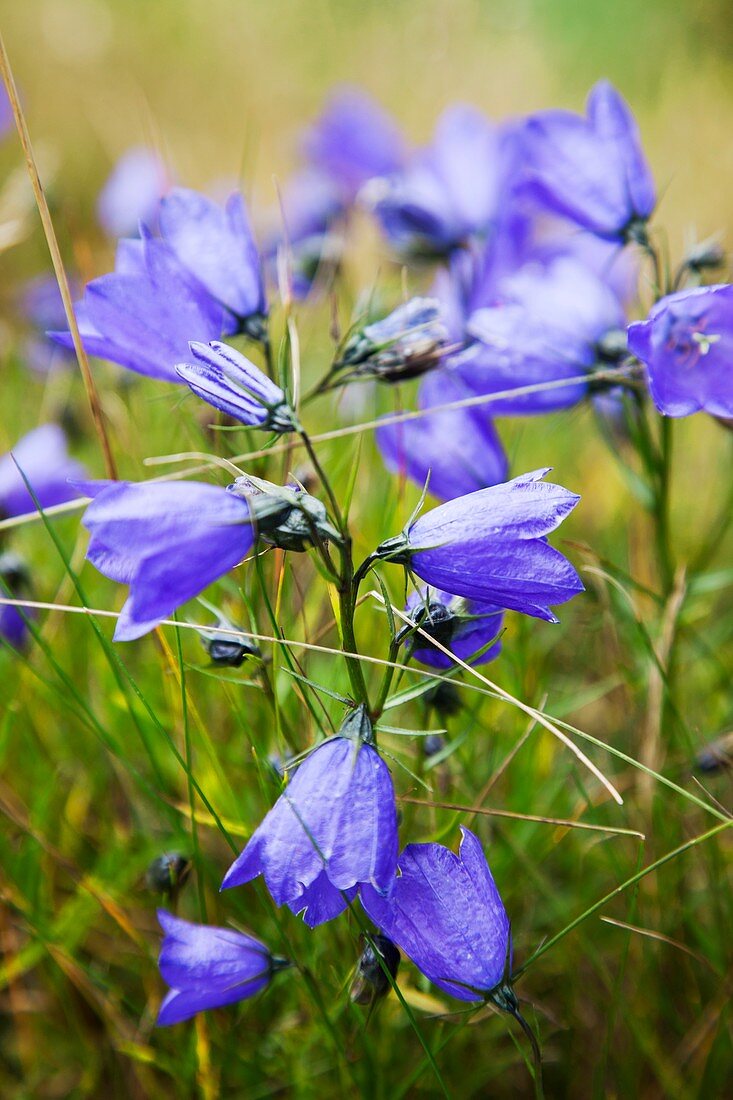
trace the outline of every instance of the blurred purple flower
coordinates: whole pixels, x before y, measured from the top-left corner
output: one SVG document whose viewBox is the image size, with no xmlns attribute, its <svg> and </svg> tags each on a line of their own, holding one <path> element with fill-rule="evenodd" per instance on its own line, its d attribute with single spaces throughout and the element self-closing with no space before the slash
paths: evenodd
<svg viewBox="0 0 733 1100">
<path fill-rule="evenodd" d="M 166 189 L 166 172 L 161 160 L 155 152 L 143 146 L 129 148 L 119 159 L 101 191 L 97 203 L 97 214 L 100 225 L 111 238 L 137 235 L 140 222 L 148 223 L 154 216 L 160 199 Z"/>
<path fill-rule="evenodd" d="M 429 492 L 443 501 L 449 500 L 504 481 L 508 471 L 507 459 L 492 420 L 484 408 L 477 406 L 426 412 L 431 408 L 472 397 L 471 393 L 454 371 L 444 369 L 433 372 L 424 379 L 419 390 L 418 405 L 426 414 L 416 419 L 384 424 L 376 430 L 376 439 L 385 464 L 391 472 L 408 476 L 422 488 L 428 480 Z"/>
<path fill-rule="evenodd" d="M 733 285 L 722 284 L 681 291 L 664 298 L 654 305 L 647 320 L 633 323 L 628 330 L 628 344 L 630 351 L 646 365 L 652 397 L 657 408 L 663 415 L 681 417 L 701 411 L 724 418 L 733 418 Z"/>
<path fill-rule="evenodd" d="M 564 110 L 549 110 L 530 117 L 525 123 L 525 192 L 552 211 L 569 218 L 582 227 L 607 238 L 631 239 L 653 212 L 656 201 L 654 182 L 643 152 L 637 125 L 625 101 L 607 81 L 601 81 L 592 89 L 587 102 L 587 119 Z"/>
<path fill-rule="evenodd" d="M 580 498 L 560 486 L 540 481 L 549 470 L 545 469 L 522 475 L 504 484 L 487 488 L 449 501 L 417 518 L 404 533 L 381 544 L 373 556 L 407 566 L 426 583 L 442 591 L 556 622 L 549 606 L 567 601 L 583 589 L 582 581 L 566 558 L 548 544 L 547 537 L 575 507 Z"/>
<path fill-rule="evenodd" d="M 260 259 L 243 199 L 240 193 L 232 194 L 223 208 L 208 198 L 192 190 L 175 188 L 161 201 L 159 211 L 160 233 L 184 268 L 207 289 L 210 295 L 233 314 L 242 330 L 254 338 L 261 339 L 266 333 L 263 319 L 267 311 Z"/>
<path fill-rule="evenodd" d="M 295 429 L 295 417 L 283 391 L 244 356 L 228 345 L 215 341 L 206 344 L 192 341 L 189 350 L 198 362 L 194 363 L 178 363 L 176 372 L 196 395 L 214 407 L 244 424 L 283 434 Z"/>
<path fill-rule="evenodd" d="M 0 596 L 15 599 L 27 598 L 31 591 L 29 574 L 26 565 L 18 555 L 11 551 L 0 553 Z M 7 604 L 0 604 L 0 644 L 4 642 L 19 652 L 23 650 L 27 644 L 29 631 L 26 619 L 36 615 L 34 608 L 20 608 Z"/>
<path fill-rule="evenodd" d="M 367 885 L 361 888 L 362 905 L 375 925 L 408 956 L 429 980 L 449 994 L 463 1001 L 482 1001 L 503 982 L 511 965 L 511 944 L 510 923 L 480 843 L 470 830 L 461 828 L 462 838 L 458 855 L 438 843 L 409 844 L 399 858 L 397 878 L 391 896 L 381 897 Z"/>
<path fill-rule="evenodd" d="M 40 374 L 46 374 L 57 369 L 72 365 L 75 361 L 75 353 L 71 350 L 60 347 L 47 337 L 46 331 L 63 328 L 67 322 L 61 296 L 55 276 L 44 274 L 29 281 L 23 289 L 19 301 L 19 309 L 33 330 L 23 339 L 22 352 L 24 364 Z"/>
<path fill-rule="evenodd" d="M 526 264 L 515 274 L 500 280 L 498 305 L 476 310 L 467 323 L 467 332 L 475 341 L 465 352 L 453 359 L 456 371 L 472 392 L 479 394 L 498 393 L 517 388 L 572 379 L 588 373 L 599 360 L 598 345 L 609 331 L 624 329 L 624 313 L 615 294 L 593 271 L 572 257 L 560 255 L 544 267 L 539 264 Z M 577 382 L 493 401 L 489 407 L 492 413 L 504 415 L 542 413 L 574 405 L 586 395 L 588 385 L 585 381 Z"/>
<path fill-rule="evenodd" d="M 164 483 L 77 482 L 78 493 L 94 497 L 82 520 L 91 537 L 86 557 L 105 577 L 130 586 L 129 596 L 120 614 L 114 636 L 117 641 L 133 640 L 152 630 L 157 624 L 243 560 L 252 548 L 255 536 L 247 502 L 217 486 L 192 482 Z"/>
<path fill-rule="evenodd" d="M 41 508 L 45 509 L 74 498 L 76 494 L 68 480 L 86 477 L 86 471 L 80 463 L 68 455 L 66 438 L 62 429 L 54 424 L 46 424 L 31 431 L 21 438 L 7 455 L 0 457 L 0 516 L 7 518 L 36 511 L 36 505 L 23 477 L 28 481 Z"/>
<path fill-rule="evenodd" d="M 424 585 L 419 591 L 410 593 L 407 600 L 405 610 L 412 622 L 443 646 L 451 650 L 460 659 L 471 664 L 487 663 L 497 658 L 501 650 L 501 641 L 497 639 L 503 625 L 503 611 L 494 605 L 465 599 Z M 421 663 L 434 668 L 445 670 L 455 667 L 455 661 L 418 634 L 411 636 L 411 656 Z M 478 658 L 470 659 L 485 647 L 489 646 Z"/>
<path fill-rule="evenodd" d="M 141 374 L 165 381 L 181 382 L 174 365 L 186 357 L 191 340 L 207 341 L 221 337 L 224 330 L 224 309 L 211 296 L 200 282 L 183 267 L 168 244 L 145 233 L 141 241 L 123 240 L 119 242 L 114 272 L 92 280 L 86 288 L 83 299 L 75 308 L 85 349 L 91 355 L 110 360 Z M 70 332 L 49 332 L 53 339 L 66 348 L 73 347 Z"/>
<path fill-rule="evenodd" d="M 165 934 L 158 962 L 163 980 L 171 987 L 161 1005 L 156 1023 L 160 1026 L 168 1026 L 187 1020 L 199 1012 L 232 1004 L 253 996 L 268 984 L 275 971 L 289 965 L 283 960 L 273 958 L 266 946 L 254 937 L 234 930 L 188 922 L 160 909 L 157 916 Z"/>
<path fill-rule="evenodd" d="M 339 187 L 344 203 L 352 203 L 361 186 L 370 179 L 389 175 L 400 170 L 404 162 L 406 153 L 403 138 L 395 122 L 380 106 L 359 88 L 346 86 L 335 91 L 329 99 L 322 114 L 305 136 L 304 149 L 310 163 Z"/>
<path fill-rule="evenodd" d="M 312 927 L 336 916 L 345 909 L 360 884 L 370 883 L 378 894 L 388 893 L 394 879 L 398 846 L 394 791 L 390 771 L 373 746 L 373 731 L 363 705 L 347 715 L 337 735 L 318 746 L 300 765 L 277 802 L 264 819 L 225 876 L 221 889 L 241 885 L 262 874 L 276 905 L 286 904 L 295 914 L 305 910 L 303 920 Z"/>
<path fill-rule="evenodd" d="M 366 200 L 372 207 L 388 240 L 400 252 L 417 255 L 444 255 L 465 244 L 471 236 L 486 233 L 498 217 L 502 200 L 505 196 L 508 168 L 513 162 L 513 130 L 495 128 L 478 110 L 466 105 L 456 104 L 445 111 L 438 121 L 431 145 L 415 154 L 404 170 L 386 179 L 377 181 L 367 191 Z"/>
<path fill-rule="evenodd" d="M 14 117 L 10 101 L 4 83 L 0 83 L 0 139 L 5 137 L 14 126 Z"/>
</svg>

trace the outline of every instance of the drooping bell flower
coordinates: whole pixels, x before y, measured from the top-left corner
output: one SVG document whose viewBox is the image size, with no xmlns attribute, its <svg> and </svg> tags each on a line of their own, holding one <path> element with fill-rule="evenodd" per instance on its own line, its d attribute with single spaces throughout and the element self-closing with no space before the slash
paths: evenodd
<svg viewBox="0 0 733 1100">
<path fill-rule="evenodd" d="M 377 180 L 365 190 L 365 199 L 372 208 L 387 239 L 399 252 L 414 256 L 443 256 L 464 245 L 472 236 L 485 234 L 497 217 L 504 193 L 508 163 L 508 133 L 494 126 L 478 111 L 470 106 L 458 104 L 447 109 L 438 120 L 432 143 L 414 155 L 404 170 L 384 180 Z"/>
<path fill-rule="evenodd" d="M 487 411 L 497 415 L 516 415 L 548 412 L 575 404 L 587 394 L 592 381 L 592 370 L 603 358 L 598 348 L 609 332 L 622 332 L 625 322 L 623 310 L 615 293 L 590 268 L 571 256 L 558 256 L 545 266 L 538 263 L 525 264 L 518 272 L 499 281 L 496 305 L 477 309 L 467 321 L 467 333 L 474 341 L 466 351 L 452 360 L 456 372 L 472 393 L 488 395 L 547 383 L 549 388 L 502 398 L 487 404 Z"/>
<path fill-rule="evenodd" d="M 733 286 L 726 284 L 684 290 L 668 296 L 654 305 L 647 320 L 634 323 L 628 329 L 628 349 L 646 365 L 652 398 L 659 412 L 670 417 L 682 417 L 701 411 L 724 418 L 733 417 Z"/>
<path fill-rule="evenodd" d="M 166 381 L 181 383 L 174 366 L 188 355 L 190 340 L 206 342 L 220 338 L 226 329 L 224 309 L 197 279 L 186 270 L 167 243 L 144 232 L 141 241 L 122 240 L 118 246 L 115 271 L 90 281 L 82 299 L 75 308 L 83 343 L 88 354 L 112 361 L 143 375 Z M 70 332 L 49 332 L 52 338 L 66 348 L 74 348 Z"/>
<path fill-rule="evenodd" d="M 336 916 L 344 910 L 360 885 L 368 882 L 379 897 L 388 893 L 393 883 L 397 857 L 397 821 L 394 792 L 390 771 L 374 747 L 374 734 L 363 705 L 348 715 L 336 736 L 319 745 L 296 770 L 274 807 L 270 810 L 224 878 L 221 889 L 242 885 L 262 874 L 276 905 L 286 904 L 295 914 L 303 912 L 303 920 L 312 927 Z"/>
<path fill-rule="evenodd" d="M 381 933 L 395 943 L 434 984 L 452 996 L 465 1001 L 481 1001 L 500 991 L 511 968 L 511 944 L 510 923 L 478 838 L 469 829 L 461 828 L 462 838 L 458 855 L 438 843 L 409 844 L 399 857 L 397 875 L 391 895 L 383 897 L 367 885 L 360 890 L 361 904 Z"/>
<path fill-rule="evenodd" d="M 501 650 L 500 634 L 503 622 L 503 611 L 494 605 L 473 601 L 425 586 L 408 596 L 405 611 L 413 624 L 462 660 L 471 664 L 487 663 L 497 657 Z M 414 632 L 407 624 L 398 634 L 398 640 L 410 640 L 410 655 L 421 663 L 437 669 L 446 670 L 456 666 L 451 658 L 422 635 Z"/>
<path fill-rule="evenodd" d="M 137 234 L 139 223 L 149 224 L 153 220 L 161 197 L 167 188 L 166 172 L 159 156 L 152 150 L 143 146 L 137 146 L 127 150 L 118 160 L 100 193 L 97 202 L 97 215 L 100 225 L 111 238 L 129 237 Z"/>
<path fill-rule="evenodd" d="M 86 557 L 104 575 L 131 588 L 117 623 L 114 640 L 125 641 L 139 638 L 243 560 L 254 545 L 255 533 L 247 501 L 227 492 L 224 488 L 196 482 L 140 483 L 104 482 L 77 482 L 78 492 L 93 497 L 82 522 L 92 535 Z"/>
<path fill-rule="evenodd" d="M 606 81 L 600 81 L 591 91 L 586 104 L 587 118 L 564 110 L 547 110 L 526 120 L 524 139 L 526 192 L 548 209 L 603 237 L 623 240 L 642 237 L 645 223 L 653 212 L 656 201 L 654 181 L 642 149 L 638 127 L 628 106 L 618 92 Z"/>
<path fill-rule="evenodd" d="M 404 565 L 429 585 L 442 591 L 556 622 L 550 606 L 567 601 L 584 588 L 572 564 L 547 542 L 547 537 L 576 506 L 580 498 L 562 487 L 541 481 L 548 468 L 519 476 L 513 480 L 451 500 L 417 518 L 402 534 L 381 543 L 372 557 Z"/>
<path fill-rule="evenodd" d="M 386 466 L 391 472 L 408 477 L 422 488 L 426 483 L 430 493 L 442 500 L 449 500 L 504 481 L 508 471 L 507 459 L 497 432 L 487 409 L 478 405 L 459 408 L 439 408 L 474 396 L 455 370 L 440 369 L 427 375 L 421 384 L 418 396 L 418 406 L 423 414 L 418 418 L 384 424 L 376 430 L 376 440 Z"/>
<path fill-rule="evenodd" d="M 177 187 L 162 200 L 159 211 L 160 233 L 184 268 L 222 305 L 237 319 L 237 328 L 256 339 L 263 339 L 266 335 L 265 319 L 267 311 L 260 259 L 242 196 L 238 193 L 232 194 L 223 208 L 212 200 L 192 190 Z"/>
<path fill-rule="evenodd" d="M 344 202 L 352 202 L 361 186 L 370 179 L 390 175 L 399 170 L 405 159 L 404 141 L 395 122 L 378 104 L 359 88 L 346 86 L 336 90 L 329 99 L 321 115 L 305 135 L 304 150 L 310 164 L 328 178 L 340 189 Z"/>
<path fill-rule="evenodd" d="M 159 960 L 159 967 L 162 977 L 170 989 L 163 1001 L 156 1021 L 158 1026 L 167 1026 L 185 1021 L 199 1012 L 232 1004 L 253 996 L 267 985 L 276 972 L 290 965 L 287 960 L 273 957 L 267 947 L 253 936 L 230 929 L 192 923 L 176 917 L 164 910 L 158 910 L 158 918 L 164 933 Z"/>
<path fill-rule="evenodd" d="M 36 511 L 35 497 L 41 508 L 46 509 L 74 498 L 77 494 L 68 480 L 86 477 L 86 471 L 80 463 L 68 455 L 65 433 L 57 424 L 45 424 L 29 432 L 18 441 L 9 453 L 0 457 L 0 517 L 7 518 Z M 33 496 L 26 486 L 26 480 L 30 484 Z"/>
<path fill-rule="evenodd" d="M 278 433 L 286 433 L 295 429 L 296 419 L 284 392 L 247 358 L 235 349 L 218 341 L 203 343 L 194 341 L 189 344 L 190 353 L 197 362 L 179 362 L 175 368 L 178 375 L 196 395 L 214 407 L 244 424 Z"/>
</svg>

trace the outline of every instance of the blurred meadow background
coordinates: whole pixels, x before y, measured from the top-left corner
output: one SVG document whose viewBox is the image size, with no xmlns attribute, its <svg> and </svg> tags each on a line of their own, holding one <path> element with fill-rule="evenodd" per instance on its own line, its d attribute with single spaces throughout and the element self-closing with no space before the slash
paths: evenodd
<svg viewBox="0 0 733 1100">
<path fill-rule="evenodd" d="M 57 610 L 40 614 L 34 643 L 23 657 L 0 650 L 0 945 L 0 1092 L 17 1097 L 292 1096 L 440 1096 L 442 1089 L 414 1029 L 430 1047 L 451 1096 L 531 1096 L 524 1041 L 512 1022 L 488 1012 L 468 1019 L 404 960 L 399 981 L 412 1017 L 392 994 L 369 1020 L 347 994 L 359 950 L 358 931 L 346 916 L 313 932 L 271 902 L 263 886 L 217 894 L 232 852 L 199 797 L 189 802 L 188 766 L 238 849 L 277 795 L 265 759 L 285 746 L 249 669 L 212 671 L 193 631 L 112 647 L 110 624 Z M 726 0 L 575 2 L 551 0 L 365 0 L 28 0 L 3 4 L 0 27 L 21 94 L 68 273 L 78 286 L 111 268 L 113 247 L 96 224 L 95 201 L 117 158 L 133 144 L 159 150 L 174 181 L 219 195 L 240 184 L 258 225 L 277 215 L 277 190 L 298 161 L 300 136 L 335 84 L 359 84 L 392 113 L 412 143 L 426 142 L 444 105 L 467 100 L 496 120 L 556 105 L 580 110 L 591 84 L 607 76 L 626 97 L 638 119 L 661 198 L 655 220 L 676 260 L 691 242 L 719 233 L 726 249 L 733 243 L 733 24 Z M 732 772 L 698 773 L 695 754 L 731 727 L 731 538 L 722 528 L 689 584 L 664 676 L 654 654 L 665 641 L 655 587 L 649 519 L 585 406 L 549 416 L 501 422 L 512 474 L 551 464 L 554 480 L 583 496 L 556 542 L 580 569 L 589 591 L 561 609 L 558 627 L 509 615 L 502 657 L 484 671 L 502 687 L 598 740 L 577 742 L 624 794 L 620 808 L 561 745 L 511 707 L 466 689 L 461 712 L 447 720 L 449 753 L 428 762 L 418 742 L 395 736 L 388 744 L 432 789 L 395 770 L 401 795 L 462 806 L 510 811 L 518 817 L 473 816 L 512 921 L 517 964 L 642 868 L 730 818 Z M 517 990 L 542 1041 L 547 1095 L 561 1097 L 686 1097 L 731 1095 L 731 835 L 725 831 L 664 864 L 597 910 L 529 967 Z M 160 936 L 144 870 L 167 850 L 185 853 L 195 865 L 178 907 L 182 916 L 249 928 L 311 972 L 311 985 L 287 972 L 258 998 L 165 1031 L 152 1026 L 164 987 L 155 965 Z M 0 188 L 11 179 L 23 229 L 0 257 L 0 453 L 40 422 L 63 420 L 76 454 L 98 478 L 105 474 L 76 371 L 32 374 L 25 364 L 17 293 L 51 265 L 14 133 L 0 147 Z M 256 438 L 206 435 L 207 415 L 170 388 L 99 362 L 94 368 L 122 478 L 142 479 L 175 467 L 144 467 L 147 458 L 190 450 L 245 451 Z M 679 563 L 695 559 L 731 494 L 731 433 L 701 414 L 676 424 L 671 530 Z M 34 596 L 49 603 L 119 609 L 119 588 L 83 564 L 87 538 L 76 512 L 45 525 L 36 521 L 4 532 L 31 565 Z M 420 492 L 386 476 L 370 432 L 320 449 L 342 492 L 357 460 L 356 559 L 405 523 Z M 344 328 L 356 301 L 372 291 L 389 307 L 400 301 L 402 276 L 364 218 L 348 255 L 340 308 Z M 279 605 L 284 635 L 334 644 L 330 609 L 306 559 L 285 574 Z M 328 301 L 296 310 L 305 382 L 320 378 L 333 354 Z M 282 721 L 309 744 L 319 725 L 275 646 L 271 665 Z M 403 835 L 453 844 L 466 814 L 402 802 Z M 347 399 L 315 406 L 310 423 L 317 432 L 390 409 L 395 395 L 369 389 L 356 407 Z M 337 691 L 345 687 L 336 656 L 297 653 L 307 677 Z M 385 655 L 384 618 L 366 607 L 356 621 L 365 652 Z M 441 724 L 418 700 L 400 712 L 400 724 L 423 730 Z M 248 619 L 232 578 L 218 586 L 234 618 Z M 636 834 L 582 830 L 525 817 L 571 820 Z M 429 276 L 408 272 L 411 293 L 429 287 Z M 330 721 L 339 721 L 339 705 L 324 699 Z M 669 782 L 643 774 L 639 760 Z"/>
</svg>

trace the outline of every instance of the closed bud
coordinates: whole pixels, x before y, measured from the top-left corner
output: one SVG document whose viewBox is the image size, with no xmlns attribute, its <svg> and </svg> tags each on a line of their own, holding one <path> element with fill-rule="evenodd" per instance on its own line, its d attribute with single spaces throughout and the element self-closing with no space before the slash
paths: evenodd
<svg viewBox="0 0 733 1100">
<path fill-rule="evenodd" d="M 417 377 L 438 366 L 448 347 L 449 333 L 442 319 L 440 303 L 436 299 L 415 298 L 374 324 L 368 325 L 348 339 L 340 358 L 335 364 L 335 370 L 346 370 L 353 376 L 371 375 L 388 382 L 397 382 Z"/>
<path fill-rule="evenodd" d="M 339 532 L 328 519 L 326 508 L 322 501 L 306 492 L 298 486 L 278 486 L 250 475 L 243 475 L 228 487 L 229 491 L 247 500 L 260 539 L 265 543 L 293 552 L 303 552 L 313 545 L 314 540 L 329 541 L 340 541 Z"/>
<path fill-rule="evenodd" d="M 156 857 L 148 867 L 145 877 L 145 883 L 150 893 L 161 894 L 168 898 L 175 898 L 180 890 L 187 880 L 191 870 L 191 861 L 185 856 L 176 852 L 169 852 Z"/>
<path fill-rule="evenodd" d="M 366 1006 L 372 1006 L 387 994 L 396 977 L 400 962 L 400 952 L 391 940 L 380 934 L 374 934 L 368 937 L 362 936 L 363 950 L 357 966 L 357 971 L 351 985 L 350 994 L 352 1002 Z"/>
<path fill-rule="evenodd" d="M 726 259 L 726 253 L 719 241 L 714 238 L 710 238 L 691 247 L 683 261 L 683 266 L 689 270 L 696 272 L 707 270 L 715 270 L 725 265 Z"/>
</svg>

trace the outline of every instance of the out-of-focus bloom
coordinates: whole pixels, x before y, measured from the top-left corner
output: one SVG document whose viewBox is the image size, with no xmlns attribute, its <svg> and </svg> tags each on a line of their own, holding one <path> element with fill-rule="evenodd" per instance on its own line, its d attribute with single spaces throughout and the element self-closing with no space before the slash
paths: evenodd
<svg viewBox="0 0 733 1100">
<path fill-rule="evenodd" d="M 14 125 L 14 119 L 11 104 L 6 90 L 4 84 L 0 88 L 0 138 L 4 137 Z"/>
<path fill-rule="evenodd" d="M 357 967 L 357 972 L 350 989 L 351 1000 L 358 1004 L 372 1006 L 388 993 L 396 978 L 400 962 L 400 951 L 386 936 L 375 934 L 368 938 L 362 936 L 363 948 Z"/>
<path fill-rule="evenodd" d="M 305 169 L 295 174 L 286 184 L 283 190 L 277 224 L 283 223 L 282 229 L 273 233 L 264 253 L 275 266 L 279 250 L 286 249 L 292 292 L 296 298 L 304 298 L 310 291 L 316 278 L 334 274 L 340 266 L 344 244 L 344 229 L 347 209 L 338 185 L 322 172 L 312 169 Z"/>
<path fill-rule="evenodd" d="M 340 541 L 340 534 L 329 520 L 324 503 L 296 485 L 279 486 L 251 475 L 243 475 L 227 487 L 230 492 L 240 496 L 248 501 L 258 536 L 265 543 L 293 552 L 303 552 L 313 545 L 314 540 Z"/>
<path fill-rule="evenodd" d="M 78 492 L 94 497 L 82 521 L 92 535 L 86 557 L 105 577 L 130 586 L 130 594 L 120 614 L 114 636 L 117 641 L 133 640 L 152 630 L 159 622 L 243 560 L 252 548 L 255 536 L 247 502 L 217 486 L 192 482 L 164 483 L 77 482 Z"/>
<path fill-rule="evenodd" d="M 441 315 L 441 305 L 435 298 L 413 298 L 379 321 L 370 324 L 353 334 L 346 343 L 335 368 L 359 375 L 369 374 L 388 382 L 403 381 L 416 377 L 436 367 L 449 344 L 449 334 Z"/>
<path fill-rule="evenodd" d="M 424 414 L 418 418 L 382 425 L 376 432 L 377 442 L 385 464 L 393 473 L 406 475 L 421 487 L 428 483 L 430 493 L 442 500 L 449 500 L 504 481 L 508 471 L 507 459 L 493 423 L 485 408 L 478 406 L 428 411 L 437 407 L 474 396 L 453 370 L 438 370 L 425 378 L 420 387 L 417 404 Z"/>
<path fill-rule="evenodd" d="M 66 323 L 66 317 L 61 296 L 56 278 L 52 275 L 42 275 L 32 280 L 24 287 L 20 301 L 20 310 L 32 328 L 22 343 L 22 354 L 24 363 L 39 374 L 46 374 L 53 370 L 73 364 L 75 360 L 75 353 L 71 350 L 58 346 L 46 336 L 46 331 L 62 328 Z"/>
<path fill-rule="evenodd" d="M 474 664 L 487 663 L 497 657 L 501 650 L 501 642 L 498 638 L 503 624 L 503 611 L 494 605 L 468 600 L 427 586 L 408 596 L 405 610 L 412 623 L 464 661 Z M 411 655 L 421 663 L 442 670 L 454 667 L 455 662 L 421 635 L 412 634 L 408 626 L 397 637 L 411 637 Z"/>
<path fill-rule="evenodd" d="M 502 984 L 511 965 L 510 923 L 480 843 L 471 831 L 461 828 L 462 838 L 458 855 L 438 843 L 409 844 L 399 857 L 398 874 L 391 896 L 381 897 L 367 886 L 361 889 L 361 901 L 368 915 L 382 933 L 395 943 L 435 985 L 456 998 L 466 1001 L 483 1001 Z"/>
<path fill-rule="evenodd" d="M 345 202 L 353 201 L 360 187 L 367 181 L 375 177 L 387 176 L 399 170 L 405 160 L 405 146 L 399 129 L 390 116 L 358 87 L 342 87 L 331 96 L 322 114 L 305 136 L 304 147 L 309 162 L 339 187 Z"/>
<path fill-rule="evenodd" d="M 506 182 L 510 131 L 497 129 L 478 111 L 469 106 L 457 104 L 447 109 L 438 121 L 431 145 L 415 154 L 404 170 L 384 180 L 377 180 L 365 190 L 365 199 L 371 205 L 388 240 L 398 251 L 413 255 L 444 255 L 465 244 L 470 237 L 487 231 L 497 217 Z"/>
<path fill-rule="evenodd" d="M 727 732 L 704 746 L 695 754 L 695 764 L 698 770 L 706 774 L 713 774 L 733 767 L 733 732 Z"/>
<path fill-rule="evenodd" d="M 679 417 L 702 411 L 721 417 L 733 417 L 733 286 L 725 284 L 681 291 L 664 298 L 653 307 L 646 321 L 633 323 L 628 330 L 629 350 L 646 365 L 652 397 L 658 410 L 665 415 Z"/>
<path fill-rule="evenodd" d="M 167 243 L 144 233 L 141 241 L 124 240 L 119 242 L 115 271 L 90 281 L 76 310 L 79 326 L 85 348 L 89 354 L 110 360 L 141 374 L 166 381 L 181 382 L 174 366 L 186 357 L 191 340 L 206 342 L 221 337 L 225 328 L 224 309 L 199 282 L 183 267 Z M 64 347 L 74 347 L 69 332 L 50 332 L 50 336 Z"/>
<path fill-rule="evenodd" d="M 148 223 L 154 216 L 158 203 L 166 188 L 166 172 L 158 155 L 150 149 L 141 146 L 129 149 L 120 157 L 100 193 L 97 204 L 97 214 L 100 225 L 110 237 L 116 238 L 137 235 L 139 222 Z"/>
<path fill-rule="evenodd" d="M 162 978 L 171 988 L 162 1003 L 157 1020 L 157 1026 L 167 1026 L 187 1020 L 199 1012 L 228 1005 L 251 997 L 268 984 L 274 973 L 290 964 L 284 960 L 273 957 L 267 947 L 254 937 L 237 931 L 212 926 L 195 924 L 178 918 L 163 910 L 158 910 L 158 919 L 165 934 L 159 958 L 159 967 Z"/>
<path fill-rule="evenodd" d="M 608 238 L 629 239 L 643 229 L 643 224 L 652 214 L 656 200 L 654 182 L 643 152 L 637 125 L 625 101 L 607 81 L 601 81 L 592 89 L 586 105 L 587 119 L 564 110 L 549 110 L 528 118 L 525 127 L 526 192 L 552 211 L 569 218 L 586 229 Z"/>
<path fill-rule="evenodd" d="M 472 392 L 479 394 L 499 393 L 517 388 L 568 380 L 568 384 L 493 401 L 488 407 L 493 414 L 512 415 L 548 412 L 575 404 L 587 394 L 588 382 L 569 381 L 590 372 L 599 359 L 598 345 L 608 332 L 622 330 L 625 323 L 623 311 L 618 298 L 594 272 L 573 257 L 560 256 L 546 265 L 526 264 L 514 275 L 501 280 L 498 295 L 500 304 L 476 310 L 467 321 L 467 332 L 475 342 L 453 361 L 458 374 Z"/>
<path fill-rule="evenodd" d="M 348 714 L 337 735 L 317 747 L 298 769 L 223 880 L 222 888 L 238 886 L 262 874 L 276 905 L 286 904 L 295 914 L 305 910 L 303 919 L 311 928 L 342 913 L 360 885 L 369 882 L 378 895 L 386 894 L 393 884 L 397 855 L 397 820 L 393 785 L 389 770 L 374 747 L 372 727 L 363 706 Z"/>
<path fill-rule="evenodd" d="M 564 488 L 541 480 L 549 469 L 527 473 L 508 482 L 451 500 L 419 517 L 404 533 L 381 544 L 373 556 L 408 566 L 420 578 L 436 589 L 555 622 L 557 621 L 549 606 L 566 601 L 584 589 L 577 572 L 564 556 L 548 544 L 547 539 L 581 499 Z"/>
<path fill-rule="evenodd" d="M 196 395 L 214 407 L 244 424 L 278 433 L 288 433 L 296 428 L 295 414 L 288 403 L 284 392 L 247 358 L 228 345 L 215 340 L 207 344 L 193 341 L 188 346 L 197 363 L 184 362 L 176 365 L 176 372 Z"/>
<path fill-rule="evenodd" d="M 232 194 L 223 208 L 208 198 L 192 190 L 176 188 L 161 201 L 159 212 L 160 233 L 183 267 L 221 304 L 235 317 L 241 330 L 256 339 L 262 339 L 267 334 L 264 319 L 267 311 L 260 259 L 242 196 L 238 193 Z"/>
<path fill-rule="evenodd" d="M 86 477 L 86 472 L 80 463 L 68 455 L 66 438 L 62 429 L 54 424 L 45 424 L 33 430 L 20 439 L 10 452 L 0 458 L 0 516 L 7 518 L 36 511 L 36 504 L 26 485 L 27 480 L 41 508 L 45 509 L 74 498 L 76 494 L 68 480 Z"/>
<path fill-rule="evenodd" d="M 15 599 L 27 598 L 31 590 L 29 572 L 23 560 L 14 552 L 8 551 L 0 554 L 0 596 Z M 3 603 L 0 607 L 0 645 L 6 643 L 16 650 L 21 652 L 28 640 L 28 630 L 27 619 L 35 614 L 32 608 L 20 608 Z"/>
<path fill-rule="evenodd" d="M 145 875 L 145 885 L 151 893 L 162 894 L 169 898 L 176 897 L 190 875 L 192 864 L 189 858 L 177 852 L 166 852 L 154 859 L 147 868 Z"/>
</svg>

